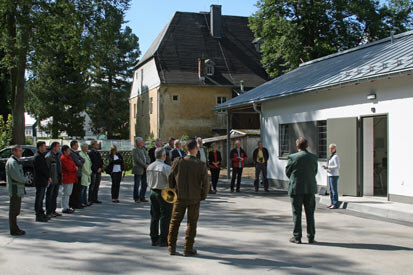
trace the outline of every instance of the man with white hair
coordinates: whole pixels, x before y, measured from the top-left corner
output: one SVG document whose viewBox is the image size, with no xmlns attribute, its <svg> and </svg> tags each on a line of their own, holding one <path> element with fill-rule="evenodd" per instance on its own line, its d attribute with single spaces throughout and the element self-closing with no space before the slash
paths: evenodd
<svg viewBox="0 0 413 275">
<path fill-rule="evenodd" d="M 154 153 L 156 159 L 147 169 L 147 174 L 148 186 L 151 191 L 150 195 L 151 207 L 151 211 L 150 236 L 152 241 L 152 245 L 155 246 L 159 245 L 164 248 L 168 245 L 167 240 L 169 227 L 172 211 L 172 204 L 165 202 L 161 195 L 163 189 L 168 188 L 168 176 L 171 167 L 164 163 L 166 159 L 166 150 L 163 148 L 157 148 Z"/>
<path fill-rule="evenodd" d="M 132 173 L 134 174 L 134 187 L 133 196 L 136 203 L 143 202 L 149 202 L 145 199 L 145 195 L 147 187 L 147 183 L 146 170 L 150 163 L 150 159 L 148 154 L 144 146 L 144 139 L 138 136 L 135 140 L 135 147 L 132 151 L 133 163 Z"/>
<path fill-rule="evenodd" d="M 203 145 L 203 141 L 201 137 L 196 138 L 198 146 L 198 151 L 197 158 L 206 165 L 207 161 L 206 149 Z"/>
<path fill-rule="evenodd" d="M 330 150 L 330 158 L 329 158 L 326 166 L 322 166 L 326 171 L 327 169 L 328 183 L 330 190 L 331 203 L 329 207 L 327 208 L 333 209 L 337 209 L 339 206 L 338 185 L 339 174 L 340 162 L 339 156 L 337 155 L 336 148 L 336 144 L 330 144 L 329 148 Z"/>
<path fill-rule="evenodd" d="M 171 149 L 170 155 L 171 165 L 175 159 L 176 158 L 181 158 L 185 157 L 186 154 L 185 153 L 181 148 L 181 141 L 178 139 L 177 138 L 174 142 L 174 147 L 175 147 L 172 151 Z"/>
<path fill-rule="evenodd" d="M 157 148 L 161 148 L 163 144 L 162 145 L 162 140 L 159 138 L 158 137 L 155 141 L 155 143 L 154 147 L 153 147 L 148 150 L 148 154 L 150 158 L 150 163 L 151 163 L 155 162 L 156 158 L 155 155 L 155 151 Z"/>
</svg>

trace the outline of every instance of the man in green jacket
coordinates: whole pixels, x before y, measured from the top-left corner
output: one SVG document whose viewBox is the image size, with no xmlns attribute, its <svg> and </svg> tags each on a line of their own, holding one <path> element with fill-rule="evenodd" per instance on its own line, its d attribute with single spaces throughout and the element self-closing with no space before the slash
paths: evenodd
<svg viewBox="0 0 413 275">
<path fill-rule="evenodd" d="M 132 151 L 133 165 L 132 172 L 134 175 L 134 186 L 133 195 L 135 203 L 144 202 L 149 202 L 145 198 L 146 191 L 147 187 L 147 179 L 146 170 L 150 163 L 150 158 L 147 151 L 146 152 L 144 141 L 140 136 L 135 139 L 135 147 Z"/>
<path fill-rule="evenodd" d="M 22 155 L 22 150 L 21 146 L 17 145 L 12 148 L 12 156 L 8 160 L 6 164 L 6 176 L 8 192 L 10 197 L 9 220 L 10 234 L 19 236 L 20 235 L 24 235 L 25 231 L 21 230 L 17 225 L 17 217 L 20 213 L 21 204 L 21 200 L 25 193 L 25 185 L 27 180 L 24 175 L 22 165 L 19 161 Z"/>
<path fill-rule="evenodd" d="M 302 205 L 304 205 L 307 223 L 307 235 L 309 243 L 314 243 L 315 231 L 314 213 L 316 204 L 315 199 L 315 195 L 317 191 L 316 175 L 317 173 L 317 156 L 307 151 L 308 146 L 308 142 L 305 138 L 301 137 L 297 139 L 296 144 L 298 152 L 290 155 L 288 158 L 288 163 L 286 167 L 286 174 L 289 179 L 288 195 L 290 196 L 292 207 L 294 226 L 293 236 L 289 241 L 297 244 L 301 243 L 302 231 L 301 223 L 302 217 Z"/>
</svg>

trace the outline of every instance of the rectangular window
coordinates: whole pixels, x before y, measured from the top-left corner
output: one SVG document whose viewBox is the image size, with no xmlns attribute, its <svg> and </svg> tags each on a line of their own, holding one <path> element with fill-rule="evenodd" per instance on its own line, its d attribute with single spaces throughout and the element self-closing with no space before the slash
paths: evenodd
<svg viewBox="0 0 413 275">
<path fill-rule="evenodd" d="M 150 97 L 149 112 L 151 115 L 153 112 L 153 97 Z"/>
<path fill-rule="evenodd" d="M 135 102 L 133 109 L 134 118 L 138 117 L 137 116 L 137 105 Z"/>
<path fill-rule="evenodd" d="M 177 95 L 173 95 L 172 98 L 173 101 L 175 102 L 179 101 L 179 96 Z"/>
<path fill-rule="evenodd" d="M 318 157 L 323 159 L 327 158 L 327 121 L 325 120 L 321 121 L 317 121 L 318 135 Z"/>
<path fill-rule="evenodd" d="M 144 116 L 144 100 L 141 100 L 141 116 Z"/>
<path fill-rule="evenodd" d="M 223 96 L 217 96 L 217 100 L 216 101 L 217 105 L 224 103 L 227 101 L 227 97 Z M 221 110 L 219 111 L 218 112 L 218 113 L 225 112 L 225 110 Z"/>
<path fill-rule="evenodd" d="M 288 155 L 297 151 L 296 146 L 296 139 L 299 137 L 304 137 L 308 140 L 309 146 L 309 151 L 317 155 L 319 158 L 324 159 L 327 157 L 327 124 L 325 120 L 321 121 L 301 122 L 297 123 L 281 124 L 279 126 L 279 157 L 287 157 Z"/>
<path fill-rule="evenodd" d="M 290 155 L 290 146 L 289 129 L 289 125 L 287 124 L 283 124 L 281 125 L 280 126 L 280 135 L 279 139 L 280 145 L 280 154 L 278 154 L 282 157 L 288 156 L 289 153 Z"/>
<path fill-rule="evenodd" d="M 143 69 L 141 69 L 141 86 L 140 84 L 141 88 L 142 91 L 143 88 L 143 77 L 144 77 L 143 73 Z"/>
</svg>

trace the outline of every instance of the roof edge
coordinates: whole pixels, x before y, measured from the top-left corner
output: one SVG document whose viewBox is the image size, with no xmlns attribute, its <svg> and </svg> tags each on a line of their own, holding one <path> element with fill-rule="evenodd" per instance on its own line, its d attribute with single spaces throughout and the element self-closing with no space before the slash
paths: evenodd
<svg viewBox="0 0 413 275">
<path fill-rule="evenodd" d="M 254 100 L 251 100 L 244 102 L 227 106 L 223 108 L 219 108 L 219 105 L 214 107 L 213 110 L 227 110 L 232 108 L 245 106 L 250 105 L 256 103 L 260 103 L 281 98 L 290 96 L 294 96 L 312 92 L 321 91 L 328 89 L 347 86 L 352 84 L 361 83 L 372 80 L 380 80 L 387 77 L 391 76 L 404 75 L 411 73 L 413 73 L 413 68 L 409 68 L 409 69 L 394 71 L 390 73 L 386 73 L 357 79 L 349 81 L 339 82 L 329 85 L 315 87 L 307 89 L 301 90 L 292 91 L 287 93 L 263 98 Z"/>
<path fill-rule="evenodd" d="M 316 63 L 332 58 L 349 53 L 356 51 L 373 46 L 387 42 L 392 40 L 391 36 L 379 40 L 367 43 L 366 44 L 355 47 L 339 52 L 335 53 L 306 62 L 299 65 L 299 67 L 301 67 Z M 393 36 L 393 39 L 398 39 L 406 36 L 413 35 L 413 30 L 405 32 Z"/>
</svg>

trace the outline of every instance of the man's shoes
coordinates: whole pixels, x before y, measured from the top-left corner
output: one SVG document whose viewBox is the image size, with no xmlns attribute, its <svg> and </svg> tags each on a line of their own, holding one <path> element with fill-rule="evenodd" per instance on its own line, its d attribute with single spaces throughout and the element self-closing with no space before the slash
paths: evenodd
<svg viewBox="0 0 413 275">
<path fill-rule="evenodd" d="M 148 202 L 148 199 L 147 201 L 144 197 L 144 199 L 140 199 L 140 202 Z"/>
<path fill-rule="evenodd" d="M 53 214 L 47 214 L 46 216 L 49 221 L 53 216 L 54 218 Z"/>
<path fill-rule="evenodd" d="M 334 205 L 330 204 L 330 205 L 326 207 L 329 208 L 330 208 Z"/>
<path fill-rule="evenodd" d="M 172 247 L 168 248 L 168 251 L 170 255 L 176 255 L 176 248 L 170 248 Z"/>
<path fill-rule="evenodd" d="M 216 194 L 216 191 L 214 191 L 211 189 L 210 191 L 209 189 L 209 194 Z"/>
<path fill-rule="evenodd" d="M 184 251 L 184 255 L 185 257 L 189 257 L 197 255 L 197 250 L 195 249 L 190 250 L 192 251 Z"/>
<path fill-rule="evenodd" d="M 9 233 L 13 236 L 21 236 L 26 234 L 26 232 L 22 230 L 17 230 L 19 231 Z"/>
<path fill-rule="evenodd" d="M 114 203 L 118 203 L 121 202 L 117 199 L 112 199 L 112 202 Z"/>
<path fill-rule="evenodd" d="M 93 203 L 101 204 L 102 202 L 98 200 L 94 200 Z"/>
<path fill-rule="evenodd" d="M 74 209 L 81 209 L 85 208 L 81 205 L 77 205 L 72 208 Z"/>
<path fill-rule="evenodd" d="M 160 244 L 160 240 L 158 239 L 156 240 L 152 240 L 152 246 L 159 246 Z"/>
<path fill-rule="evenodd" d="M 330 208 L 329 206 L 329 209 L 338 209 L 338 207 L 334 206 L 333 204 Z"/>
<path fill-rule="evenodd" d="M 310 239 L 308 239 L 308 243 L 310 244 L 314 244 L 316 241 L 315 242 L 314 238 Z"/>
<path fill-rule="evenodd" d="M 90 201 L 85 205 L 89 206 L 93 205 L 93 202 Z"/>
<path fill-rule="evenodd" d="M 298 238 L 292 237 L 292 239 L 291 237 L 289 241 L 292 243 L 299 244 L 301 244 L 302 243 L 300 238 Z"/>
<path fill-rule="evenodd" d="M 263 191 L 268 192 L 269 192 L 269 189 L 266 189 Z"/>
<path fill-rule="evenodd" d="M 40 216 L 36 216 L 36 222 L 48 222 L 48 218 L 44 215 Z"/>
<path fill-rule="evenodd" d="M 84 208 L 88 206 L 85 202 L 84 204 L 82 204 L 80 205 Z"/>
<path fill-rule="evenodd" d="M 55 217 L 59 217 L 63 215 L 62 214 L 55 212 L 53 212 L 53 216 Z"/>
<path fill-rule="evenodd" d="M 69 214 L 71 214 L 75 212 L 75 210 L 71 208 L 63 210 L 62 209 L 62 213 Z"/>
</svg>

